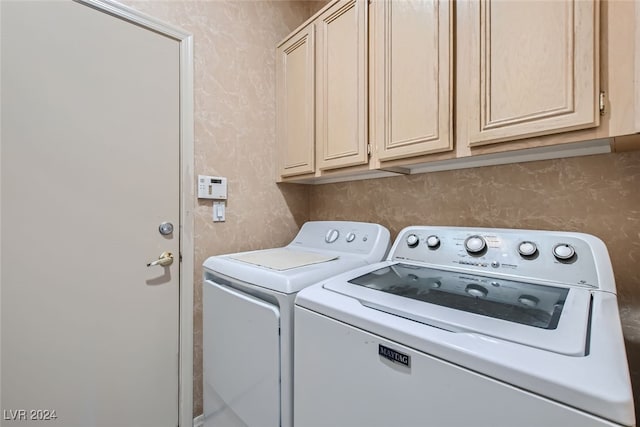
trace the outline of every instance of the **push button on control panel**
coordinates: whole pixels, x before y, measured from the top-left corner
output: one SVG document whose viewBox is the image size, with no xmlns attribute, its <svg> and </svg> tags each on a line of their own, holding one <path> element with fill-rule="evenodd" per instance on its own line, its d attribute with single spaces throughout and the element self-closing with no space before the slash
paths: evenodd
<svg viewBox="0 0 640 427">
<path fill-rule="evenodd" d="M 489 265 L 486 263 L 481 262 L 477 262 L 461 260 L 457 262 L 461 265 L 466 265 L 478 267 L 483 267 L 485 268 Z"/>
</svg>

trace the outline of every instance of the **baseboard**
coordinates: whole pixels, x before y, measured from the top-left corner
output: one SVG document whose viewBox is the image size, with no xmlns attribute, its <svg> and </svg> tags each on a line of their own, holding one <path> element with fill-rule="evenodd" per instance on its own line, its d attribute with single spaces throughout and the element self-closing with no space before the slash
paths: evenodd
<svg viewBox="0 0 640 427">
<path fill-rule="evenodd" d="M 200 415 L 194 418 L 193 421 L 193 427 L 203 427 L 204 425 L 204 414 L 200 414 Z"/>
</svg>

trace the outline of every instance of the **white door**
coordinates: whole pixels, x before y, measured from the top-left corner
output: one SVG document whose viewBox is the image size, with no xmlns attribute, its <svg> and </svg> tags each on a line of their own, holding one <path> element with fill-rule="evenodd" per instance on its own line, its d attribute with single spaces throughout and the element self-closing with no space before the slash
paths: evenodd
<svg viewBox="0 0 640 427">
<path fill-rule="evenodd" d="M 180 198 L 179 42 L 82 4 L 71 2 L 1 2 L 1 135 L 0 152 L 1 194 L 1 387 L 3 427 L 39 425 L 73 427 L 108 426 L 178 426 L 178 374 Z M 146 266 L 166 250 L 176 259 L 170 266 Z M 173 223 L 174 233 L 160 235 L 158 226 L 164 221 Z"/>
</svg>

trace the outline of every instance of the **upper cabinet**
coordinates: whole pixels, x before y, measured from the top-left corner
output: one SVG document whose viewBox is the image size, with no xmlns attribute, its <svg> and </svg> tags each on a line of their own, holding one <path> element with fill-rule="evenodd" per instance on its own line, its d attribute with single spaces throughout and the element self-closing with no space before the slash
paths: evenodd
<svg viewBox="0 0 640 427">
<path fill-rule="evenodd" d="M 279 172 L 282 177 L 311 173 L 315 172 L 315 112 L 314 108 L 315 92 L 315 70 L 314 66 L 315 54 L 314 41 L 315 37 L 313 24 L 310 24 L 285 40 L 277 49 L 276 75 L 277 135 L 279 150 Z"/>
<path fill-rule="evenodd" d="M 469 61 L 465 68 L 468 80 L 458 82 L 462 102 L 466 103 L 466 115 L 458 120 L 467 120 L 469 146 L 474 146 L 597 126 L 599 122 L 599 60 L 598 55 L 599 25 L 599 5 L 597 1 L 574 0 L 552 1 L 522 1 L 483 0 L 458 3 L 470 19 L 457 29 L 457 40 L 463 59 Z"/>
<path fill-rule="evenodd" d="M 371 3 L 370 16 L 370 138 L 375 148 L 377 158 L 382 161 L 451 150 L 453 146 L 451 131 L 452 119 L 452 15 L 450 2 L 437 0 L 413 1 L 382 0 Z"/>
<path fill-rule="evenodd" d="M 318 169 L 325 170 L 364 164 L 368 162 L 367 137 L 367 2 L 359 0 L 335 1 L 314 20 L 317 33 L 316 60 L 316 140 Z"/>
<path fill-rule="evenodd" d="M 640 130 L 640 58 L 636 34 L 640 34 L 640 3 L 611 0 L 457 0 L 333 0 L 278 47 L 278 137 L 281 149 L 281 180 L 297 182 L 328 182 L 346 177 L 368 177 L 454 168 L 460 165 L 486 165 L 527 159 L 600 153 L 610 151 L 609 138 L 636 133 Z M 594 140 L 587 151 L 570 143 Z"/>
</svg>

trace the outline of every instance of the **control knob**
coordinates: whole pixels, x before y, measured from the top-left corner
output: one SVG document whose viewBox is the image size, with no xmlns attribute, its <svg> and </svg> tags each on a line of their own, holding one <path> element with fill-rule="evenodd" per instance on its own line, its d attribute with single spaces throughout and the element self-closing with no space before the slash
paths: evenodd
<svg viewBox="0 0 640 427">
<path fill-rule="evenodd" d="M 351 232 L 347 234 L 346 239 L 347 242 L 350 243 L 354 241 L 356 237 L 356 234 L 352 232 Z"/>
<path fill-rule="evenodd" d="M 326 233 L 325 238 L 325 242 L 327 243 L 331 243 L 335 242 L 338 238 L 340 233 L 339 232 L 337 229 L 331 229 Z"/>
<path fill-rule="evenodd" d="M 438 236 L 434 235 L 427 236 L 426 243 L 429 249 L 437 249 L 440 245 L 440 240 Z"/>
<path fill-rule="evenodd" d="M 564 243 L 554 246 L 553 250 L 553 254 L 556 259 L 560 261 L 567 261 L 572 259 L 575 255 L 575 249 L 571 245 Z"/>
<path fill-rule="evenodd" d="M 480 285 L 472 284 L 470 284 L 466 286 L 465 292 L 470 295 L 477 298 L 485 298 L 488 294 L 488 290 L 484 287 Z"/>
<path fill-rule="evenodd" d="M 528 241 L 524 241 L 519 244 L 518 249 L 519 254 L 523 257 L 530 257 L 534 256 L 537 252 L 537 247 L 535 243 Z"/>
<path fill-rule="evenodd" d="M 540 300 L 536 297 L 531 295 L 522 295 L 518 298 L 518 302 L 527 307 L 533 308 L 537 306 Z"/>
<path fill-rule="evenodd" d="M 464 243 L 465 248 L 467 252 L 473 255 L 482 253 L 486 248 L 486 242 L 483 237 L 478 235 L 474 235 L 467 238 Z"/>
<path fill-rule="evenodd" d="M 411 248 L 415 248 L 418 244 L 419 243 L 419 239 L 417 235 L 413 234 L 411 234 L 407 236 L 406 241 L 407 245 Z"/>
</svg>

